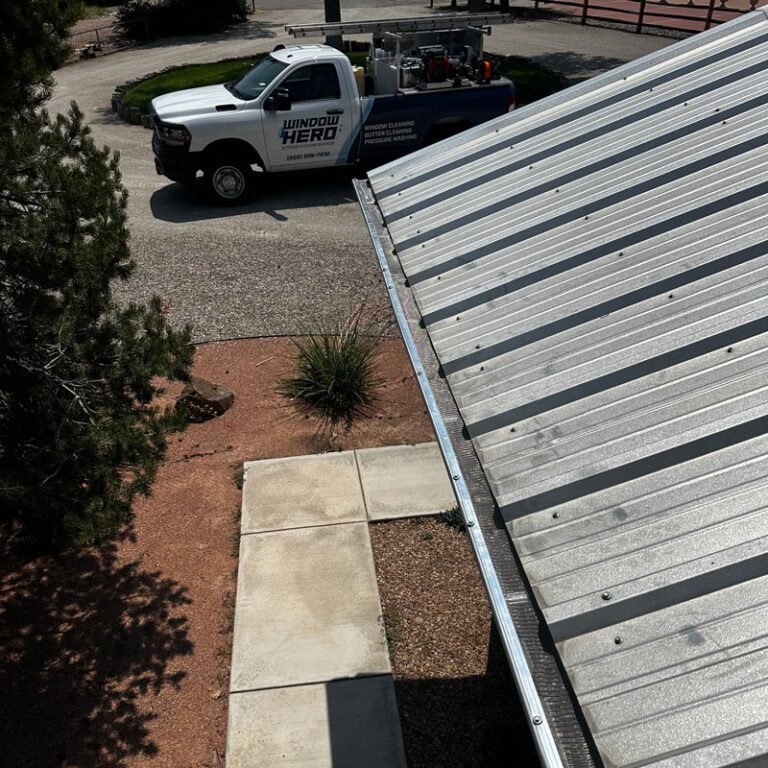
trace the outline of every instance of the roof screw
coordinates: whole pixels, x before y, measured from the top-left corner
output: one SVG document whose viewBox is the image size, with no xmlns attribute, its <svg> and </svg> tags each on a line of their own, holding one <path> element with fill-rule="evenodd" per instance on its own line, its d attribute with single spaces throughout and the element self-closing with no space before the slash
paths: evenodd
<svg viewBox="0 0 768 768">
<path fill-rule="evenodd" d="M 538 715 L 535 715 L 532 719 L 533 724 L 536 725 L 541 725 L 543 721 L 542 717 Z"/>
<path fill-rule="evenodd" d="M 672 294 L 671 292 L 668 296 L 669 299 L 672 299 L 674 296 L 673 292 Z"/>
<path fill-rule="evenodd" d="M 733 347 L 729 347 L 727 350 L 728 353 L 732 353 L 733 351 Z"/>
<path fill-rule="evenodd" d="M 512 433 L 516 432 L 516 427 L 511 427 L 510 429 L 510 433 L 511 431 Z"/>
<path fill-rule="evenodd" d="M 604 591 L 601 596 L 604 601 L 606 601 L 610 600 L 612 596 L 610 592 L 608 591 Z"/>
<path fill-rule="evenodd" d="M 617 645 L 621 645 L 622 643 L 622 639 L 620 636 L 616 636 L 614 639 L 614 643 Z"/>
<path fill-rule="evenodd" d="M 476 345 L 476 350 L 478 350 L 482 347 L 480 345 Z"/>
<path fill-rule="evenodd" d="M 558 519 L 560 515 L 560 513 L 559 512 L 555 512 L 552 514 L 552 518 L 554 519 Z"/>
<path fill-rule="evenodd" d="M 480 369 L 481 372 L 484 371 L 484 366 L 481 366 Z"/>
</svg>

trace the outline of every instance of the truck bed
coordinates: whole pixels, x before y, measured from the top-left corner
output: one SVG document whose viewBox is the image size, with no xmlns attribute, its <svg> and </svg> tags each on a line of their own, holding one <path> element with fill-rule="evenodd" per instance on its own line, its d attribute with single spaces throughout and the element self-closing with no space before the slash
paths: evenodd
<svg viewBox="0 0 768 768">
<path fill-rule="evenodd" d="M 379 95 L 362 98 L 362 131 L 359 140 L 358 158 L 361 162 L 377 164 L 439 140 L 449 134 L 474 126 L 503 114 L 514 105 L 514 85 L 508 80 L 503 78 L 487 84 L 479 84 L 469 81 L 457 87 L 450 82 L 428 83 L 413 87 L 402 88 L 392 95 Z"/>
</svg>

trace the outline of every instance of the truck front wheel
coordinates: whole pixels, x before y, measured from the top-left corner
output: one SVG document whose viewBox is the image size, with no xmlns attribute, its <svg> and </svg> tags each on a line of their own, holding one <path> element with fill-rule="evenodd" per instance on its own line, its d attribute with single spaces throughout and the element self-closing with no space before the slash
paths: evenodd
<svg viewBox="0 0 768 768">
<path fill-rule="evenodd" d="M 214 157 L 206 166 L 204 173 L 204 178 L 208 192 L 214 201 L 226 205 L 235 205 L 245 201 L 250 190 L 252 173 L 250 166 L 238 158 Z"/>
</svg>

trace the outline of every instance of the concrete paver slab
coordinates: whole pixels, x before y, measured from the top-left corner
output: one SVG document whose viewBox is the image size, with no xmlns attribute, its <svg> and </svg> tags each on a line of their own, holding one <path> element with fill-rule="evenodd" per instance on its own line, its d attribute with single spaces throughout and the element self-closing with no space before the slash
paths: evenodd
<svg viewBox="0 0 768 768">
<path fill-rule="evenodd" d="M 232 694 L 229 700 L 229 733 L 227 755 L 227 768 L 261 768 L 269 766 L 332 768 L 406 768 L 393 682 L 390 675 L 310 685 Z"/>
<path fill-rule="evenodd" d="M 368 516 L 373 520 L 379 520 L 439 513 L 456 506 L 456 499 L 438 446 L 435 442 L 410 446 L 397 446 L 356 451 Z"/>
<path fill-rule="evenodd" d="M 365 509 L 353 450 L 344 452 L 276 459 L 246 463 L 246 480 L 243 490 L 242 534 L 343 522 L 365 520 Z"/>
<path fill-rule="evenodd" d="M 365 522 L 304 528 L 241 537 L 230 691 L 238 691 L 317 682 L 337 678 L 387 673 L 391 670 L 384 633 L 372 552 L 367 526 Z"/>
</svg>

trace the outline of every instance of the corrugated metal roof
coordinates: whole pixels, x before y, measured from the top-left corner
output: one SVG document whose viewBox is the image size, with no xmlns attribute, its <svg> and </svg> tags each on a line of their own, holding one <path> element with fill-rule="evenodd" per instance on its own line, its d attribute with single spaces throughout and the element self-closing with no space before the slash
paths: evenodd
<svg viewBox="0 0 768 768">
<path fill-rule="evenodd" d="M 768 313 L 768 18 L 758 11 L 370 173 L 370 186 L 469 434 L 605 764 L 665 768 L 768 765 Z"/>
</svg>

